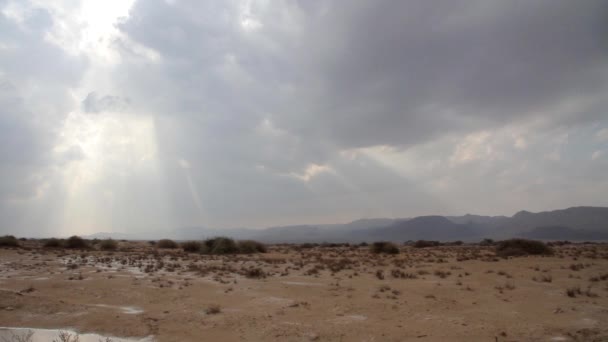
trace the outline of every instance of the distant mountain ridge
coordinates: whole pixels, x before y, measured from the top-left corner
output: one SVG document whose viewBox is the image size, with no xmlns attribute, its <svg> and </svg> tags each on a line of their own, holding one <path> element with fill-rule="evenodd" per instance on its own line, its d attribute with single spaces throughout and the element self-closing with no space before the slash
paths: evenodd
<svg viewBox="0 0 608 342">
<path fill-rule="evenodd" d="M 436 215 L 397 219 L 387 218 L 362 219 L 343 224 L 298 225 L 273 227 L 262 229 L 211 229 L 192 227 L 178 229 L 168 232 L 163 236 L 180 240 L 201 239 L 221 235 L 241 239 L 254 239 L 269 243 L 338 242 L 355 242 L 385 240 L 400 242 L 419 239 L 444 241 L 453 240 L 473 241 L 485 238 L 500 239 L 514 237 L 524 237 L 551 240 L 608 240 L 608 207 L 585 207 L 581 206 L 564 209 L 534 213 L 527 211 L 521 211 L 512 216 L 487 216 L 467 214 L 462 216 L 440 216 Z M 152 236 L 139 236 L 135 234 L 99 233 L 88 237 L 111 237 L 121 239 L 156 239 L 164 234 L 156 233 Z"/>
</svg>

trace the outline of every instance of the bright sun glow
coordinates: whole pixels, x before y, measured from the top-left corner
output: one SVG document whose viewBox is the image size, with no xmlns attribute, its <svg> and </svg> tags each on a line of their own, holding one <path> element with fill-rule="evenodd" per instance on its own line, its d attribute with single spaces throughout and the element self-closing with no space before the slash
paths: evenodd
<svg viewBox="0 0 608 342">
<path fill-rule="evenodd" d="M 64 160 L 63 174 L 66 200 L 64 220 L 69 226 L 92 232 L 102 230 L 112 230 L 111 223 L 99 218 L 110 217 L 116 190 L 120 191 L 120 184 L 114 180 L 126 181 L 135 176 L 158 177 L 157 151 L 154 122 L 151 118 L 119 113 L 103 113 L 99 115 L 85 114 L 76 112 L 69 115 L 61 135 L 61 141 L 55 150 L 57 157 Z"/>
</svg>

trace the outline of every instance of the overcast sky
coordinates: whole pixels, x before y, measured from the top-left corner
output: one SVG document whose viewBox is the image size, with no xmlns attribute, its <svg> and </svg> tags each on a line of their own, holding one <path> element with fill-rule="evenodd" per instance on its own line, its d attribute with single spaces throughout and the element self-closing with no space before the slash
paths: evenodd
<svg viewBox="0 0 608 342">
<path fill-rule="evenodd" d="M 216 1 L 187 0 L 96 1 L 0 0 L 0 232 L 23 236 L 85 234 L 102 231 L 138 233 L 196 226 L 216 228 L 343 222 L 365 217 L 406 217 L 428 214 L 512 214 L 521 209 L 537 211 L 580 205 L 608 206 L 608 3 L 604 0 L 420 1 Z"/>
</svg>

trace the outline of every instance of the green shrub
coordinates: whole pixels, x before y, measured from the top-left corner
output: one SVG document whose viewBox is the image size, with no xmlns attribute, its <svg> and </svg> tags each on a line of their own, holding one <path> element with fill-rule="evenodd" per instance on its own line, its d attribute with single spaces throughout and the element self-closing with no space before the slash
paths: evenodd
<svg viewBox="0 0 608 342">
<path fill-rule="evenodd" d="M 524 239 L 511 239 L 498 242 L 496 249 L 496 255 L 503 257 L 515 256 L 536 255 L 553 255 L 553 250 L 541 241 L 530 240 Z"/>
<path fill-rule="evenodd" d="M 195 252 L 199 252 L 201 249 L 202 245 L 200 242 L 194 241 L 188 241 L 181 244 L 182 249 L 186 252 L 194 253 Z"/>
<path fill-rule="evenodd" d="M 111 239 L 106 239 L 99 242 L 100 248 L 101 250 L 112 251 L 117 249 L 118 247 L 118 243 L 115 241 Z"/>
<path fill-rule="evenodd" d="M 89 247 L 86 241 L 80 237 L 78 236 L 71 236 L 71 237 L 67 239 L 65 243 L 65 247 L 71 249 L 84 249 Z"/>
<path fill-rule="evenodd" d="M 206 254 L 234 254 L 238 252 L 238 248 L 236 242 L 232 239 L 225 237 L 217 237 L 215 238 L 208 239 L 203 242 L 203 245 L 201 251 Z"/>
<path fill-rule="evenodd" d="M 371 244 L 370 250 L 374 253 L 396 254 L 400 253 L 398 247 L 394 244 L 390 242 L 382 241 L 378 242 L 375 242 Z"/>
<path fill-rule="evenodd" d="M 59 248 L 63 245 L 61 240 L 55 238 L 52 238 L 44 240 L 43 245 L 43 247 L 48 248 Z"/>
<path fill-rule="evenodd" d="M 19 247 L 19 243 L 17 239 L 14 236 L 10 235 L 7 235 L 0 237 L 0 247 Z"/>
<path fill-rule="evenodd" d="M 174 241 L 169 239 L 160 239 L 156 244 L 156 245 L 158 248 L 167 249 L 173 249 L 178 248 L 178 244 Z"/>
<path fill-rule="evenodd" d="M 242 240 L 244 241 L 239 241 L 237 246 L 238 248 L 239 253 L 249 254 L 258 253 L 266 253 L 267 249 L 265 245 L 257 241 L 251 240 Z"/>
</svg>

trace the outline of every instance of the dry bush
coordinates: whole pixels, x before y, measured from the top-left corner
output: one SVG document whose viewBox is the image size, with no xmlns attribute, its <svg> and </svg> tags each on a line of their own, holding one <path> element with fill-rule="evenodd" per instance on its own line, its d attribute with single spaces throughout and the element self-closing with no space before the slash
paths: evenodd
<svg viewBox="0 0 608 342">
<path fill-rule="evenodd" d="M 260 268 L 252 268 L 245 271 L 245 276 L 248 278 L 264 278 L 266 277 L 266 273 Z"/>
<path fill-rule="evenodd" d="M 238 252 L 238 248 L 236 242 L 232 239 L 225 237 L 218 237 L 205 240 L 201 248 L 201 252 L 205 254 L 235 254 Z"/>
<path fill-rule="evenodd" d="M 239 253 L 249 254 L 258 253 L 266 253 L 267 249 L 265 245 L 257 241 L 251 240 L 241 240 L 243 241 L 239 241 L 237 246 Z"/>
<path fill-rule="evenodd" d="M 19 247 L 19 243 L 17 239 L 14 236 L 10 235 L 7 235 L 0 237 L 0 247 Z"/>
<path fill-rule="evenodd" d="M 169 239 L 160 239 L 156 244 L 157 247 L 163 249 L 174 249 L 178 248 L 178 244 L 174 241 Z"/>
<path fill-rule="evenodd" d="M 413 247 L 418 248 L 423 248 L 440 246 L 442 244 L 438 241 L 419 240 L 413 244 Z"/>
<path fill-rule="evenodd" d="M 582 294 L 580 287 L 576 286 L 578 287 L 572 287 L 567 289 L 566 292 L 567 296 L 573 298 L 577 296 L 578 295 Z"/>
<path fill-rule="evenodd" d="M 188 241 L 181 244 L 182 249 L 186 252 L 192 253 L 201 251 L 202 243 L 196 241 Z"/>
<path fill-rule="evenodd" d="M 65 243 L 65 247 L 71 249 L 85 249 L 89 247 L 89 246 L 85 240 L 78 236 L 72 236 L 66 240 Z"/>
<path fill-rule="evenodd" d="M 378 242 L 374 242 L 371 246 L 370 248 L 371 252 L 378 254 L 382 253 L 387 254 L 398 254 L 399 252 L 399 248 L 393 243 L 384 241 L 380 241 Z"/>
<path fill-rule="evenodd" d="M 47 248 L 60 248 L 63 246 L 63 242 L 61 240 L 53 238 L 45 240 L 44 241 L 42 244 L 42 247 Z"/>
<path fill-rule="evenodd" d="M 117 249 L 118 247 L 118 243 L 115 241 L 111 239 L 105 239 L 99 243 L 99 246 L 101 250 L 112 251 Z"/>
<path fill-rule="evenodd" d="M 515 256 L 538 255 L 553 255 L 553 250 L 542 242 L 533 240 L 521 239 L 511 239 L 499 242 L 496 248 L 496 255 L 503 257 Z"/>
<path fill-rule="evenodd" d="M 213 314 L 217 314 L 221 313 L 221 308 L 220 306 L 216 304 L 213 304 L 211 305 L 205 309 L 205 313 L 209 315 Z"/>
<path fill-rule="evenodd" d="M 76 333 L 72 334 L 68 332 L 64 331 L 60 331 L 58 337 L 58 339 L 53 339 L 53 342 L 79 342 L 80 339 L 78 334 Z"/>
</svg>

